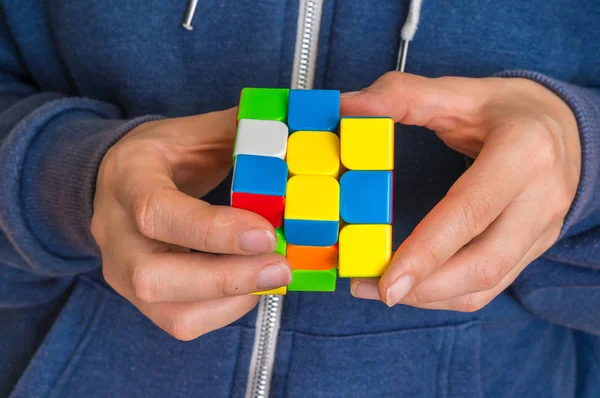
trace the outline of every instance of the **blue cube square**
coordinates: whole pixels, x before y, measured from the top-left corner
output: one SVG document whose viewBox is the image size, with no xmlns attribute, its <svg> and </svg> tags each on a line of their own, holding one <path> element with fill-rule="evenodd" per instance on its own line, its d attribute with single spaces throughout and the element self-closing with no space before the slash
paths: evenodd
<svg viewBox="0 0 600 398">
<path fill-rule="evenodd" d="M 338 242 L 339 221 L 316 220 L 284 219 L 284 233 L 286 242 L 290 244 L 301 246 L 331 246 Z"/>
<path fill-rule="evenodd" d="M 288 173 L 287 163 L 280 158 L 274 157 L 240 154 L 236 158 L 233 176 L 232 187 L 232 192 L 248 193 L 279 196 L 285 196 Z"/>
<path fill-rule="evenodd" d="M 298 131 L 335 131 L 339 125 L 340 115 L 340 91 L 336 90 L 290 90 L 289 94 L 288 113 L 288 126 L 291 132 Z"/>
<path fill-rule="evenodd" d="M 348 171 L 340 178 L 340 214 L 343 220 L 351 224 L 390 224 L 392 219 L 392 210 L 393 176 L 391 171 Z"/>
</svg>

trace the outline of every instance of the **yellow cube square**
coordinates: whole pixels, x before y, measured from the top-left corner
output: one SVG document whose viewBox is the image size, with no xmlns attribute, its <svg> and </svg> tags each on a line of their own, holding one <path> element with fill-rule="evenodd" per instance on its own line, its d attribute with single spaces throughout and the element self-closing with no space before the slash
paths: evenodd
<svg viewBox="0 0 600 398">
<path fill-rule="evenodd" d="M 284 286 L 282 287 L 266 291 L 256 292 L 251 293 L 251 295 L 286 295 L 287 291 L 287 286 Z"/>
<path fill-rule="evenodd" d="M 307 220 L 314 220 L 339 221 L 340 193 L 340 188 L 339 183 L 335 178 L 328 176 L 319 176 L 297 175 L 289 179 L 287 185 L 285 210 L 284 211 L 284 218 L 288 219 Z"/>
<path fill-rule="evenodd" d="M 337 178 L 339 174 L 340 166 L 339 140 L 338 136 L 331 132 L 311 131 L 299 131 L 290 135 L 288 140 L 287 159 L 288 168 L 291 175 L 325 175 Z"/>
<path fill-rule="evenodd" d="M 340 233 L 339 240 L 339 266 L 338 275 L 345 278 L 362 277 L 378 277 L 382 275 L 390 262 L 392 254 L 392 225 L 371 225 L 350 224 L 343 227 Z"/>
<path fill-rule="evenodd" d="M 394 170 L 394 123 L 392 118 L 357 118 L 349 117 L 347 118 L 342 118 L 340 124 L 340 131 L 341 161 L 345 167 L 351 170 Z"/>
</svg>

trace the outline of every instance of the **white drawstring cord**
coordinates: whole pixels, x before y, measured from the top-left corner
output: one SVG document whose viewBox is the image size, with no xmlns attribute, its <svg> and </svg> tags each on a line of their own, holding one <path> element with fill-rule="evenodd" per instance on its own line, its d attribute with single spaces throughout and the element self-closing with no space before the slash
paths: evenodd
<svg viewBox="0 0 600 398">
<path fill-rule="evenodd" d="M 185 13 L 182 23 L 182 25 L 185 29 L 189 31 L 193 30 L 192 23 L 196 9 L 198 4 L 198 0 L 188 0 L 188 2 Z"/>
<path fill-rule="evenodd" d="M 404 73 L 409 43 L 413 39 L 417 30 L 420 17 L 420 13 L 422 4 L 422 0 L 412 0 L 407 17 L 401 31 L 401 39 L 397 59 L 396 70 Z"/>
</svg>

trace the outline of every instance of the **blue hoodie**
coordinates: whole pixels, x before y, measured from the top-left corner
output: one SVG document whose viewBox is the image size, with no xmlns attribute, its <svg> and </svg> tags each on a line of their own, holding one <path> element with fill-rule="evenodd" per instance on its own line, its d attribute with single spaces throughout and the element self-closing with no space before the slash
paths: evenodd
<svg viewBox="0 0 600 398">
<path fill-rule="evenodd" d="M 106 150 L 132 128 L 157 116 L 176 117 L 235 107 L 242 87 L 289 87 L 294 69 L 299 0 L 199 0 L 191 31 L 181 26 L 186 0 L 0 0 L 0 397 L 245 397 L 255 345 L 257 309 L 230 325 L 189 342 L 178 341 L 163 332 L 103 282 L 99 250 L 89 230 L 97 169 Z M 583 144 L 583 172 L 577 195 L 557 244 L 524 271 L 514 284 L 482 310 L 471 313 L 430 311 L 351 298 L 346 280 L 340 280 L 336 293 L 290 293 L 284 298 L 272 366 L 267 367 L 271 397 L 600 397 L 600 35 L 600 6 L 593 0 L 468 1 L 427 0 L 423 5 L 418 31 L 409 48 L 405 71 L 426 76 L 521 76 L 541 83 L 563 98 L 576 115 Z M 352 91 L 363 88 L 396 65 L 400 30 L 407 15 L 408 1 L 331 0 L 323 3 L 313 87 Z M 465 170 L 465 159 L 424 129 L 397 125 L 394 242 L 395 248 Z M 207 198 L 214 203 L 228 203 L 228 180 Z"/>
</svg>

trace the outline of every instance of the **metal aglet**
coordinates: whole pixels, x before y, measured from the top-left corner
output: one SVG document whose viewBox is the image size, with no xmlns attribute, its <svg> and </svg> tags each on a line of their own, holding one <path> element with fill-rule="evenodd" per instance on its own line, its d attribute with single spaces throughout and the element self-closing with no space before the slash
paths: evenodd
<svg viewBox="0 0 600 398">
<path fill-rule="evenodd" d="M 404 72 L 405 68 L 409 41 L 403 40 L 401 40 L 400 48 L 399 48 L 396 67 L 396 71 Z"/>
<path fill-rule="evenodd" d="M 192 23 L 196 9 L 198 4 L 198 0 L 188 0 L 188 2 L 184 17 L 182 23 L 183 28 L 184 28 L 189 31 L 193 31 Z"/>
</svg>

